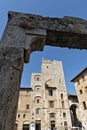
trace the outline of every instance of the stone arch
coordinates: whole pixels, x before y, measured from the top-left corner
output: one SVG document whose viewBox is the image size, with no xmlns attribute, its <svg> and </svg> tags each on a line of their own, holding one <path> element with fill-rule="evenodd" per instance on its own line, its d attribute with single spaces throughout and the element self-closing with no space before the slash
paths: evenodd
<svg viewBox="0 0 87 130">
<path fill-rule="evenodd" d="M 24 62 L 26 63 L 29 61 L 29 57 L 31 53 L 31 52 L 39 50 L 42 51 L 45 44 L 46 45 L 55 46 L 73 48 L 83 49 L 87 49 L 87 21 L 79 18 L 70 17 L 58 18 L 54 18 L 44 17 L 37 15 L 28 14 L 13 12 L 9 12 L 8 15 L 8 22 L 0 42 L 0 129 L 3 130 L 12 130 L 15 122 L 16 116 L 17 107 L 19 92 L 19 90 L 21 78 Z"/>
<path fill-rule="evenodd" d="M 71 104 L 70 108 L 70 112 L 71 116 L 72 126 L 77 127 L 82 127 L 82 124 L 80 120 L 81 120 L 79 113 L 79 109 L 78 105 L 74 103 L 75 104 Z"/>
<path fill-rule="evenodd" d="M 23 124 L 29 124 L 29 120 L 25 120 L 24 119 Z"/>
<path fill-rule="evenodd" d="M 75 104 L 71 104 L 70 109 L 71 110 L 75 111 L 74 110 L 78 107 L 78 105 L 74 103 Z"/>
</svg>

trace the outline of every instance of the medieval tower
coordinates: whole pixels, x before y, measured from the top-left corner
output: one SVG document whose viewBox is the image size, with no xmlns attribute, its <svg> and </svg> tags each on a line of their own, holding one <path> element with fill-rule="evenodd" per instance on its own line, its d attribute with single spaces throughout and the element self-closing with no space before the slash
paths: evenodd
<svg viewBox="0 0 87 130">
<path fill-rule="evenodd" d="M 70 130 L 71 126 L 71 120 L 69 107 L 67 94 L 65 82 L 63 69 L 62 64 L 62 62 L 53 60 L 53 61 L 42 59 L 41 73 L 32 73 L 31 79 L 31 83 L 30 88 L 21 88 L 19 99 L 17 115 L 16 122 L 16 129 L 19 130 L 59 130 Z"/>
</svg>

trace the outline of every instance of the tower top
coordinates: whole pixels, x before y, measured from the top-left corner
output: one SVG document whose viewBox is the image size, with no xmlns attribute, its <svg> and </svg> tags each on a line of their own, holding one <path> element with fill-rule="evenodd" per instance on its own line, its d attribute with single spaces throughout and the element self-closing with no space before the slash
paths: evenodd
<svg viewBox="0 0 87 130">
<path fill-rule="evenodd" d="M 53 61 L 49 60 L 42 59 L 42 63 L 53 63 L 51 62 Z"/>
<path fill-rule="evenodd" d="M 54 60 L 47 60 L 43 58 L 42 59 L 42 64 L 45 63 L 49 63 L 50 64 L 54 62 L 60 62 L 62 61 Z"/>
</svg>

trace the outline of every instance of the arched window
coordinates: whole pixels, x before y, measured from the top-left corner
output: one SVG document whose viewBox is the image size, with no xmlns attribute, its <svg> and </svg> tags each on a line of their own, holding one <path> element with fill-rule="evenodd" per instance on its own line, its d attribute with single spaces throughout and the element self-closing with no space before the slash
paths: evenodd
<svg viewBox="0 0 87 130">
<path fill-rule="evenodd" d="M 40 75 L 35 75 L 34 79 L 37 81 L 40 81 L 41 77 Z"/>
<path fill-rule="evenodd" d="M 41 97 L 40 96 L 36 96 L 35 98 L 34 96 L 34 102 L 36 103 L 40 103 L 41 101 Z"/>
<path fill-rule="evenodd" d="M 37 92 L 41 89 L 39 88 L 35 89 L 37 90 Z"/>
<path fill-rule="evenodd" d="M 34 88 L 36 92 L 37 90 L 37 92 L 41 90 L 41 86 L 40 85 L 36 85 Z"/>
</svg>

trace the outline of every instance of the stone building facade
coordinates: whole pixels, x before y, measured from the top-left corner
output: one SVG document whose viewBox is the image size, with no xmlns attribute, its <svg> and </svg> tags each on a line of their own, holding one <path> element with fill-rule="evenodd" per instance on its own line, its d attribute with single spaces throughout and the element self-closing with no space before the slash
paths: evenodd
<svg viewBox="0 0 87 130">
<path fill-rule="evenodd" d="M 81 119 L 82 125 L 83 130 L 87 130 L 87 68 L 84 69 L 84 70 L 80 72 L 77 76 L 74 77 L 71 81 L 75 83 L 75 86 L 78 98 L 79 102 L 80 111 L 81 115 Z"/>
<path fill-rule="evenodd" d="M 53 61 L 42 59 L 41 73 L 32 73 L 31 79 L 31 83 L 30 88 L 21 88 L 19 98 L 17 113 L 15 129 L 20 130 L 71 130 L 72 125 L 71 121 L 70 110 L 66 88 L 65 82 L 63 69 L 61 61 L 57 61 L 53 60 Z"/>
</svg>

